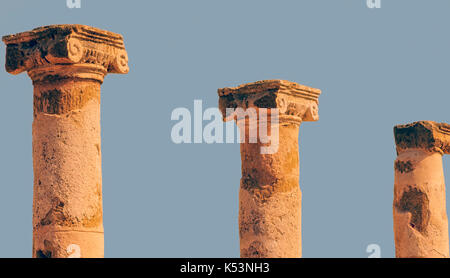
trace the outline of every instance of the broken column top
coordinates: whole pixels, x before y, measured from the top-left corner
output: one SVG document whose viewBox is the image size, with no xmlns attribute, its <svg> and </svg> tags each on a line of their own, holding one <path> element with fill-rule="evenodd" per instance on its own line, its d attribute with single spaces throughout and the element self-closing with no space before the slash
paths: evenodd
<svg viewBox="0 0 450 278">
<path fill-rule="evenodd" d="M 251 108 L 278 108 L 280 115 L 280 121 L 286 120 L 291 122 L 300 123 L 304 121 L 316 121 L 319 119 L 318 110 L 318 99 L 321 93 L 321 90 L 301 85 L 297 83 L 284 80 L 265 80 L 246 84 L 232 88 L 223 88 L 218 90 L 219 100 L 219 107 L 223 115 L 225 121 L 231 119 L 226 116 L 226 108 L 240 108 L 244 109 Z"/>
<path fill-rule="evenodd" d="M 69 77 L 87 78 L 102 81 L 104 76 L 108 73 L 119 73 L 123 74 L 128 72 L 128 58 L 122 36 L 114 33 L 83 25 L 53 25 L 37 28 L 30 31 L 2 37 L 7 47 L 6 56 L 6 71 L 12 74 L 18 74 L 27 70 L 33 81 L 44 81 L 50 79 Z"/>
<path fill-rule="evenodd" d="M 437 152 L 444 154 L 450 154 L 450 125 L 445 123 L 438 123 L 431 121 L 421 121 L 403 125 L 398 125 L 394 127 L 394 135 L 397 148 L 397 152 L 413 148 L 423 149 L 428 151 Z"/>
</svg>

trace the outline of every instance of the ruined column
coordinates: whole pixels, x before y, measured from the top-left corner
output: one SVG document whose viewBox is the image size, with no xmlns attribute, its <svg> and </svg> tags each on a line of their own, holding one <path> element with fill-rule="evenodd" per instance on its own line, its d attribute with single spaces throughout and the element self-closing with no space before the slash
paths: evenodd
<svg viewBox="0 0 450 278">
<path fill-rule="evenodd" d="M 234 88 L 224 88 L 218 90 L 219 98 L 219 105 L 225 121 L 235 120 L 239 128 L 242 139 L 240 146 L 241 150 L 242 176 L 240 184 L 239 203 L 239 221 L 240 251 L 241 257 L 272 258 L 290 258 L 301 257 L 301 191 L 299 185 L 299 151 L 298 146 L 299 126 L 304 121 L 318 121 L 318 97 L 322 91 L 283 80 L 269 80 L 247 84 Z M 252 134 L 258 134 L 256 140 Z"/>
<path fill-rule="evenodd" d="M 449 245 L 448 222 L 446 210 L 445 184 L 442 161 L 442 155 L 450 153 L 450 125 L 428 121 L 422 121 L 404 125 L 398 125 L 394 129 L 398 157 L 395 162 L 395 176 L 393 210 L 396 254 L 397 258 L 449 258 Z"/>
<path fill-rule="evenodd" d="M 31 31 L 3 37 L 6 47 L 6 70 L 13 75 L 26 71 L 32 80 L 34 88 L 33 153 L 34 183 L 33 212 L 33 256 L 38 258 L 47 257 L 57 258 L 70 257 L 104 257 L 104 247 L 102 196 L 100 110 L 100 87 L 107 73 L 128 73 L 128 60 L 122 36 L 114 33 L 80 25 L 54 25 L 35 29 Z"/>
</svg>

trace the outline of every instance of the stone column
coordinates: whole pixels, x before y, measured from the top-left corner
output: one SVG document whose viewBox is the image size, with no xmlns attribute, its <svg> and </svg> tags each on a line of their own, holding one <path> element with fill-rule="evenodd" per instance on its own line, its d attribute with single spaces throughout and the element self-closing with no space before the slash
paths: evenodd
<svg viewBox="0 0 450 278">
<path fill-rule="evenodd" d="M 54 25 L 35 29 L 31 31 L 3 37 L 3 41 L 7 44 L 6 69 L 9 73 L 16 74 L 26 71 L 32 80 L 34 89 L 33 154 L 34 182 L 33 215 L 33 256 L 38 258 L 47 257 L 57 258 L 68 257 L 104 257 L 101 158 L 100 118 L 100 86 L 107 73 L 128 73 L 128 60 L 122 36 L 117 34 L 82 25 Z"/>
<path fill-rule="evenodd" d="M 280 258 L 292 258 L 301 257 L 301 193 L 299 185 L 299 151 L 298 146 L 299 126 L 304 121 L 318 121 L 318 97 L 322 91 L 283 80 L 269 80 L 247 84 L 234 88 L 224 88 L 218 90 L 219 98 L 219 105 L 225 121 L 234 119 L 239 127 L 241 135 L 245 141 L 241 143 L 242 176 L 240 185 L 239 202 L 239 228 L 241 257 Z M 257 140 L 252 142 L 251 135 L 253 131 L 255 135 L 257 130 L 259 131 Z M 232 114 L 226 109 L 235 109 L 240 112 Z M 262 140 L 266 129 L 267 132 L 266 140 Z M 267 117 L 263 117 L 262 111 L 266 111 Z M 256 111 L 256 117 L 252 115 L 251 111 Z"/>
<path fill-rule="evenodd" d="M 395 163 L 395 176 L 393 210 L 396 256 L 400 258 L 449 258 L 449 245 L 448 222 L 446 210 L 445 184 L 442 161 L 442 154 L 450 154 L 450 125 L 426 121 L 421 121 L 410 124 L 395 126 L 394 131 L 398 157 Z"/>
</svg>

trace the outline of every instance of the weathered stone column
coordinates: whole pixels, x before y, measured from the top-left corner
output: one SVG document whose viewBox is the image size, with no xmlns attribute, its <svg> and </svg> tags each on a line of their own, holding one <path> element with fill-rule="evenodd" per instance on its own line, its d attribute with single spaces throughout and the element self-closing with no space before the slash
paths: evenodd
<svg viewBox="0 0 450 278">
<path fill-rule="evenodd" d="M 104 257 L 102 197 L 100 111 L 100 86 L 107 73 L 128 73 L 128 60 L 122 36 L 117 34 L 82 25 L 55 25 L 35 29 L 31 31 L 3 37 L 3 41 L 7 44 L 6 69 L 9 73 L 16 74 L 27 71 L 34 84 L 33 154 L 34 184 L 33 213 L 33 257 Z"/>
<path fill-rule="evenodd" d="M 395 176 L 393 210 L 396 256 L 400 258 L 420 258 L 449 257 L 449 245 L 448 222 L 446 210 L 445 184 L 442 161 L 442 154 L 450 154 L 450 125 L 426 121 L 421 121 L 410 124 L 395 126 L 394 131 L 398 157 L 395 163 Z"/>
<path fill-rule="evenodd" d="M 219 106 L 223 114 L 225 121 L 235 119 L 240 129 L 241 137 L 244 132 L 245 142 L 241 142 L 242 179 L 240 184 L 239 203 L 239 229 L 241 257 L 265 257 L 278 258 L 301 257 L 301 193 L 299 185 L 299 151 L 298 146 L 299 126 L 304 121 L 318 121 L 318 97 L 322 91 L 279 79 L 246 84 L 235 88 L 224 88 L 218 90 L 219 98 Z M 258 129 L 259 133 L 257 142 L 251 142 L 251 134 Z M 242 109 L 243 113 L 227 114 L 227 109 Z M 262 140 L 262 132 L 267 129 L 267 140 Z M 267 117 L 262 117 L 261 111 L 267 109 Z M 252 116 L 252 110 L 257 112 L 257 117 Z"/>
</svg>

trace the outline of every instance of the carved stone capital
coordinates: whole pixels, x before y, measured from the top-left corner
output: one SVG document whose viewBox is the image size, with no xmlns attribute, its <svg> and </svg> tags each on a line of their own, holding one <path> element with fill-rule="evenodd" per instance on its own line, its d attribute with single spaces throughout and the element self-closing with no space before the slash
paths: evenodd
<svg viewBox="0 0 450 278">
<path fill-rule="evenodd" d="M 427 151 L 435 152 L 439 152 L 443 154 L 450 154 L 450 125 L 445 123 L 438 123 L 430 121 L 420 121 L 404 125 L 398 125 L 394 127 L 394 133 L 398 153 L 405 150 L 413 148 L 423 149 Z"/>
<path fill-rule="evenodd" d="M 104 77 L 108 73 L 117 73 L 124 74 L 129 71 L 127 54 L 121 35 L 91 27 L 82 25 L 53 25 L 37 28 L 31 31 L 3 37 L 3 40 L 7 47 L 6 54 L 6 71 L 12 74 L 18 74 L 26 70 L 34 82 L 43 82 L 71 78 L 92 79 L 102 82 Z"/>
<path fill-rule="evenodd" d="M 223 88 L 218 90 L 219 100 L 219 107 L 223 115 L 224 121 L 231 120 L 227 115 L 227 108 L 235 109 L 240 108 L 245 110 L 249 108 L 261 108 L 272 109 L 277 108 L 280 116 L 279 118 L 281 123 L 291 122 L 299 124 L 304 121 L 316 121 L 319 119 L 318 108 L 318 98 L 321 93 L 319 89 L 312 88 L 288 81 L 282 80 L 265 80 L 246 84 L 232 88 Z"/>
</svg>

